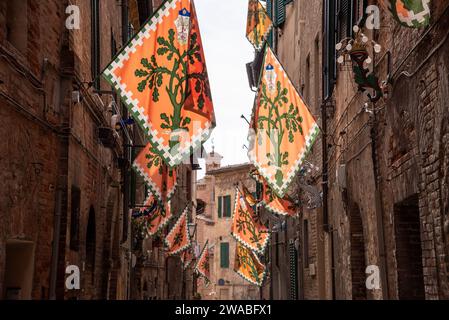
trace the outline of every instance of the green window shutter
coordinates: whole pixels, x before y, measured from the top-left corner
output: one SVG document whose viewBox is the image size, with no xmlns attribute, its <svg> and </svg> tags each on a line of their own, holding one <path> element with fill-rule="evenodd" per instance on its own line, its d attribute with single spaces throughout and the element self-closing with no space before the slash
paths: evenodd
<svg viewBox="0 0 449 320">
<path fill-rule="evenodd" d="M 218 197 L 218 217 L 221 218 L 222 216 L 222 197 Z"/>
<path fill-rule="evenodd" d="M 285 21 L 286 12 L 285 7 L 284 0 L 276 0 L 275 15 L 275 25 L 278 26 L 282 25 Z"/>
<path fill-rule="evenodd" d="M 231 196 L 229 195 L 224 198 L 225 202 L 224 206 L 225 208 L 224 213 L 224 217 L 231 217 Z"/>
<path fill-rule="evenodd" d="M 221 268 L 229 268 L 229 243 L 221 243 L 220 258 L 220 262 Z"/>
<path fill-rule="evenodd" d="M 267 0 L 266 3 L 267 14 L 273 22 L 273 9 L 272 11 L 273 0 Z M 273 29 L 272 29 L 269 34 L 267 39 L 267 43 L 272 47 L 273 47 Z M 275 23 L 274 21 L 273 23 Z"/>
<path fill-rule="evenodd" d="M 295 0 L 284 0 L 284 5 L 286 5 L 294 1 Z"/>
</svg>

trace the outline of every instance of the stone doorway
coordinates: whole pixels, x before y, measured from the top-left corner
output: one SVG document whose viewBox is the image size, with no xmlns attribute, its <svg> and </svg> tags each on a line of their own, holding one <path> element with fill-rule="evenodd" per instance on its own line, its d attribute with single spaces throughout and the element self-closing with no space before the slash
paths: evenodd
<svg viewBox="0 0 449 320">
<path fill-rule="evenodd" d="M 421 300 L 425 299 L 421 244 L 420 227 L 419 204 L 418 194 L 416 194 L 395 205 L 394 211 L 396 251 L 398 286 L 398 298 L 402 300 Z"/>
</svg>

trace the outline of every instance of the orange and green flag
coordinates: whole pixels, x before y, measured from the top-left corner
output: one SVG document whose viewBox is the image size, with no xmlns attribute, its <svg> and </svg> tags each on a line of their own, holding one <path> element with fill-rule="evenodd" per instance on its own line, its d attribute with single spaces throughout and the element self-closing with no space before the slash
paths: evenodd
<svg viewBox="0 0 449 320">
<path fill-rule="evenodd" d="M 162 229 L 166 227 L 173 217 L 171 207 L 170 201 L 163 203 L 159 202 L 156 210 L 150 215 L 146 218 L 147 232 L 149 236 L 154 236 L 158 234 Z M 153 195 L 150 196 L 154 197 Z"/>
<path fill-rule="evenodd" d="M 275 214 L 285 216 L 291 216 L 293 217 L 297 215 L 298 209 L 293 200 L 287 195 L 282 198 L 278 197 L 271 189 L 265 181 L 264 182 L 262 187 L 263 189 L 263 194 L 261 203 L 266 209 Z"/>
<path fill-rule="evenodd" d="M 266 271 L 266 267 L 262 264 L 256 254 L 249 249 L 237 242 L 236 251 L 234 267 L 234 271 L 247 281 L 253 284 L 258 286 L 262 286 L 264 279 Z"/>
<path fill-rule="evenodd" d="M 171 167 L 177 166 L 189 157 L 191 153 L 200 147 L 202 143 L 207 140 L 215 126 L 215 118 L 206 64 L 197 17 L 193 0 L 166 0 L 129 43 L 121 51 L 102 74 L 119 94 L 136 121 L 144 131 L 150 142 L 167 164 Z"/>
<path fill-rule="evenodd" d="M 246 35 L 251 44 L 255 47 L 256 50 L 261 50 L 263 46 L 264 42 L 267 38 L 273 26 L 272 22 L 268 15 L 266 10 L 262 4 L 259 0 L 249 0 L 248 9 L 248 14 Z"/>
<path fill-rule="evenodd" d="M 428 26 L 430 22 L 431 16 L 431 0 L 384 0 L 380 2 L 383 4 L 384 8 L 391 12 L 394 18 L 402 25 L 406 27 L 413 28 L 418 28 Z"/>
<path fill-rule="evenodd" d="M 190 248 L 186 250 L 181 253 L 181 260 L 184 270 L 188 268 L 192 263 L 194 259 L 194 254 L 192 249 L 190 246 Z"/>
<path fill-rule="evenodd" d="M 231 230 L 232 236 L 239 242 L 246 247 L 260 254 L 263 254 L 270 237 L 269 229 L 262 224 L 247 201 L 244 194 L 237 187 L 236 192 L 235 207 L 233 215 L 233 220 Z"/>
<path fill-rule="evenodd" d="M 133 162 L 133 169 L 142 177 L 149 189 L 159 201 L 164 202 L 169 201 L 176 189 L 177 184 L 176 177 L 176 170 L 168 167 L 160 156 L 151 144 L 148 144 L 139 154 Z"/>
<path fill-rule="evenodd" d="M 249 137 L 250 145 L 248 154 L 251 161 L 275 193 L 282 199 L 285 195 L 287 190 L 300 168 L 307 154 L 312 147 L 319 133 L 319 128 L 314 118 L 308 109 L 303 99 L 293 85 L 271 48 L 267 47 L 265 53 L 262 73 L 252 119 L 251 129 Z"/>
<path fill-rule="evenodd" d="M 195 271 L 201 276 L 205 278 L 206 283 L 210 283 L 210 254 L 209 252 L 208 241 L 207 241 L 198 259 L 197 263 L 195 267 Z"/>
<path fill-rule="evenodd" d="M 188 210 L 188 206 L 183 212 L 173 227 L 165 238 L 164 242 L 168 248 L 167 255 L 175 255 L 184 251 L 188 249 L 191 245 L 188 229 L 188 215 L 187 217 Z"/>
</svg>

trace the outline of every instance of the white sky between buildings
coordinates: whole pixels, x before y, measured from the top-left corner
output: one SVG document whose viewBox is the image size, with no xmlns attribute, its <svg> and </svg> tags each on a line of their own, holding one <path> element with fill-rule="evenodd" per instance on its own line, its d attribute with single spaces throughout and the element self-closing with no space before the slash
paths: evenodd
<svg viewBox="0 0 449 320">
<path fill-rule="evenodd" d="M 224 157 L 221 165 L 228 165 L 248 162 L 247 151 L 242 145 L 247 145 L 248 124 L 240 117 L 243 113 L 249 121 L 255 94 L 250 90 L 245 65 L 254 59 L 254 49 L 245 37 L 248 5 L 248 0 L 195 0 L 195 5 L 197 12 L 208 71 L 216 117 L 217 125 L 211 137 L 205 145 L 206 151 L 210 153 L 213 140 L 215 147 L 215 151 L 219 153 Z M 205 168 L 204 161 L 200 160 L 202 171 L 198 173 L 198 179 L 203 177 Z"/>
</svg>

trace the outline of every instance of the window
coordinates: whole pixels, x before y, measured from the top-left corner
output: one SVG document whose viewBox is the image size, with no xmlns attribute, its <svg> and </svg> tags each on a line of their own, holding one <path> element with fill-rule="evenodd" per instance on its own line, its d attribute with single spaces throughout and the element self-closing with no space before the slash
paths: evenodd
<svg viewBox="0 0 449 320">
<path fill-rule="evenodd" d="M 311 100 L 310 97 L 311 93 L 310 82 L 311 75 L 310 60 L 310 54 L 309 54 L 306 59 L 306 71 L 305 76 L 306 74 L 305 83 L 304 97 L 307 104 L 310 105 Z"/>
<path fill-rule="evenodd" d="M 100 68 L 100 7 L 100 0 L 91 0 L 91 30 L 92 34 L 91 35 L 91 70 L 94 88 L 98 90 L 100 89 L 100 79 L 99 75 L 101 71 Z"/>
<path fill-rule="evenodd" d="M 229 243 L 221 243 L 220 250 L 220 264 L 221 268 L 229 268 Z"/>
<path fill-rule="evenodd" d="M 79 251 L 79 231 L 80 209 L 80 204 L 81 192 L 79 188 L 75 186 L 72 186 L 71 191 L 71 209 L 70 232 L 70 249 L 75 251 Z"/>
<path fill-rule="evenodd" d="M 285 5 L 284 0 L 275 0 L 275 15 L 273 23 L 274 21 L 275 26 L 279 26 L 283 24 L 285 22 L 286 14 Z"/>
<path fill-rule="evenodd" d="M 95 271 L 96 246 L 96 224 L 95 211 L 92 206 L 89 211 L 88 222 L 86 234 L 86 243 L 85 247 L 86 255 L 86 264 L 87 268 L 91 273 L 91 283 L 94 283 Z"/>
<path fill-rule="evenodd" d="M 336 67 L 335 59 L 336 61 L 336 52 L 335 47 L 336 43 L 335 34 L 335 0 L 325 0 L 324 11 L 324 18 L 323 25 L 324 23 L 323 44 L 323 98 L 326 100 L 332 96 L 333 89 L 335 83 Z"/>
<path fill-rule="evenodd" d="M 309 227 L 308 220 L 304 220 L 303 223 L 303 255 L 304 267 L 307 268 L 309 267 Z"/>
<path fill-rule="evenodd" d="M 6 35 L 7 41 L 13 45 L 17 49 L 24 54 L 28 53 L 27 52 L 28 32 L 27 33 L 28 19 L 27 15 L 28 7 L 28 0 L 7 0 L 6 5 Z"/>
<path fill-rule="evenodd" d="M 225 196 L 222 196 L 218 197 L 218 216 L 219 218 L 226 217 L 230 217 L 232 216 L 231 211 L 231 196 L 229 195 Z"/>
<path fill-rule="evenodd" d="M 353 4 L 353 24 L 361 25 L 363 23 L 364 19 L 365 12 L 367 5 L 367 0 L 355 0 Z"/>
<path fill-rule="evenodd" d="M 337 18 L 337 25 L 338 41 L 339 41 L 351 35 L 352 27 L 352 16 L 351 12 L 352 8 L 351 0 L 338 0 L 337 3 L 337 12 L 336 10 Z"/>
</svg>

